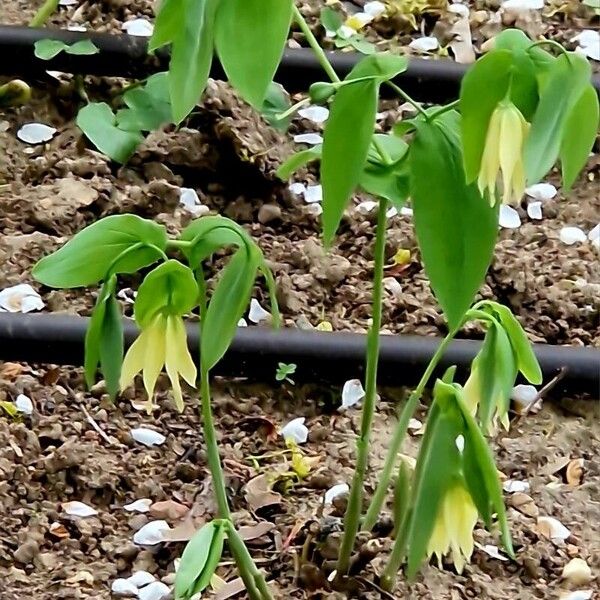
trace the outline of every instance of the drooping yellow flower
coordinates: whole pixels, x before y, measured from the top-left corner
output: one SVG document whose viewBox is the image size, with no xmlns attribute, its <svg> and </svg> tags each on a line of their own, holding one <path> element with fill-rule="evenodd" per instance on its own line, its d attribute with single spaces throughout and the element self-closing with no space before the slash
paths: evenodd
<svg viewBox="0 0 600 600">
<path fill-rule="evenodd" d="M 452 560 L 458 573 L 462 573 L 466 563 L 470 561 L 473 550 L 473 530 L 477 522 L 478 512 L 469 493 L 462 484 L 458 483 L 448 489 L 442 500 L 431 537 L 428 544 L 428 558 L 435 554 L 441 567 L 442 556 L 451 551 Z"/>
<path fill-rule="evenodd" d="M 502 172 L 503 192 L 502 202 L 506 204 L 519 202 L 524 194 L 526 183 L 525 172 L 523 162 L 523 149 L 529 130 L 529 124 L 515 105 L 510 102 L 503 101 L 495 109 L 489 123 L 478 179 L 478 187 L 483 195 L 487 190 L 492 207 L 496 201 L 496 183 L 498 172 Z"/>
<path fill-rule="evenodd" d="M 139 335 L 127 352 L 123 362 L 120 383 L 121 390 L 132 384 L 137 373 L 142 372 L 144 385 L 148 396 L 148 413 L 153 409 L 152 399 L 156 382 L 161 371 L 164 366 L 171 382 L 176 407 L 181 412 L 184 407 L 179 375 L 191 386 L 195 387 L 197 371 L 188 349 L 185 328 L 181 316 L 159 313 Z"/>
<path fill-rule="evenodd" d="M 474 363 L 469 377 L 463 388 L 463 397 L 465 404 L 472 416 L 476 415 L 481 397 L 482 383 L 478 367 Z M 496 433 L 498 419 L 504 427 L 507 432 L 510 427 L 510 423 L 508 411 L 504 409 L 506 405 L 502 397 L 502 393 L 500 389 L 496 388 L 496 393 L 495 397 L 492 401 L 495 408 L 491 423 L 488 432 L 491 436 Z"/>
</svg>

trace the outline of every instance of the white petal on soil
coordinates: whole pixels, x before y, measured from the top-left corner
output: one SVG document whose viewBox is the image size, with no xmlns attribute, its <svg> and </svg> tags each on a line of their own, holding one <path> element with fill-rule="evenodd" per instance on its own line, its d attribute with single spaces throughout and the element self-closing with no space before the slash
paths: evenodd
<svg viewBox="0 0 600 600">
<path fill-rule="evenodd" d="M 499 219 L 499 223 L 500 227 L 504 228 L 513 229 L 520 227 L 521 221 L 520 217 L 517 211 L 513 208 L 503 203 L 500 208 Z"/>
<path fill-rule="evenodd" d="M 519 384 L 514 386 L 511 393 L 511 399 L 516 402 L 525 406 L 527 406 L 536 401 L 538 397 L 538 391 L 533 385 L 525 384 Z"/>
<path fill-rule="evenodd" d="M 324 497 L 324 504 L 331 505 L 334 499 L 342 495 L 348 494 L 350 488 L 347 483 L 341 483 L 333 486 L 326 491 Z"/>
<path fill-rule="evenodd" d="M 353 28 L 346 25 L 342 25 L 337 31 L 336 34 L 339 38 L 343 39 L 347 39 L 355 35 L 357 33 L 356 32 Z"/>
<path fill-rule="evenodd" d="M 138 588 L 141 588 L 153 582 L 157 579 L 153 575 L 146 571 L 141 570 L 132 574 L 127 580 L 133 584 Z"/>
<path fill-rule="evenodd" d="M 146 499 L 139 499 L 133 502 L 123 506 L 123 509 L 128 512 L 147 513 L 149 510 L 152 503 L 153 503 L 151 499 L 144 498 Z"/>
<path fill-rule="evenodd" d="M 502 8 L 508 9 L 519 10 L 539 10 L 544 8 L 544 0 L 505 0 L 502 4 Z"/>
<path fill-rule="evenodd" d="M 133 542 L 138 545 L 149 546 L 163 542 L 164 532 L 170 530 L 170 528 L 167 522 L 163 520 L 156 520 L 148 523 L 136 532 L 133 537 Z"/>
<path fill-rule="evenodd" d="M 289 188 L 290 192 L 296 195 L 304 195 L 304 194 L 306 190 L 306 186 L 302 183 L 298 182 L 295 182 L 291 184 L 290 183 Z"/>
<path fill-rule="evenodd" d="M 593 590 L 577 590 L 575 591 L 567 592 L 560 596 L 560 600 L 591 600 L 593 595 Z"/>
<path fill-rule="evenodd" d="M 305 417 L 300 417 L 294 419 L 281 428 L 280 433 L 285 440 L 289 439 L 298 444 L 301 444 L 306 442 L 308 438 L 308 428 L 304 425 L 305 421 Z"/>
<path fill-rule="evenodd" d="M 588 29 L 582 31 L 570 41 L 580 43 L 576 50 L 576 51 L 583 54 L 589 58 L 600 62 L 600 32 Z"/>
<path fill-rule="evenodd" d="M 66 29 L 69 31 L 83 32 L 87 31 L 86 27 L 83 26 L 78 24 L 69 24 Z"/>
<path fill-rule="evenodd" d="M 530 197 L 538 201 L 545 201 L 549 200 L 553 198 L 557 195 L 557 190 L 555 186 L 551 184 L 547 183 L 540 183 L 530 186 L 525 189 L 525 193 Z"/>
<path fill-rule="evenodd" d="M 356 210 L 361 214 L 365 215 L 371 213 L 377 206 L 377 202 L 371 200 L 367 200 L 360 203 L 356 206 Z"/>
<path fill-rule="evenodd" d="M 312 121 L 318 124 L 325 122 L 329 116 L 329 109 L 326 107 L 316 105 L 312 105 L 305 108 L 299 110 L 298 113 L 301 117 Z"/>
<path fill-rule="evenodd" d="M 373 21 L 374 17 L 369 14 L 365 12 L 357 12 L 351 16 L 353 27 L 351 28 L 359 30 L 361 29 L 372 21 Z"/>
<path fill-rule="evenodd" d="M 424 37 L 418 38 L 411 41 L 408 46 L 412 49 L 418 52 L 422 53 L 426 53 L 434 51 L 439 48 L 439 43 L 436 37 L 430 36 L 426 36 Z"/>
<path fill-rule="evenodd" d="M 79 0 L 59 0 L 59 5 L 64 7 L 73 6 L 78 4 Z"/>
<path fill-rule="evenodd" d="M 129 35 L 141 37 L 151 37 L 153 33 L 154 26 L 151 22 L 146 19 L 142 18 L 138 18 L 126 22 L 122 24 L 122 30 L 126 31 Z"/>
<path fill-rule="evenodd" d="M 592 228 L 588 234 L 588 240 L 593 241 L 600 239 L 600 223 L 598 224 Z"/>
<path fill-rule="evenodd" d="M 397 208 L 395 206 L 391 206 L 386 212 L 386 217 L 389 219 L 393 218 L 393 217 L 397 216 L 398 212 Z"/>
<path fill-rule="evenodd" d="M 36 293 L 23 296 L 21 303 L 21 313 L 28 313 L 34 311 L 43 309 L 45 305 L 43 301 L 40 296 Z"/>
<path fill-rule="evenodd" d="M 577 557 L 569 561 L 564 567 L 562 573 L 562 578 L 568 581 L 573 587 L 588 584 L 593 578 L 592 572 L 589 566 L 584 559 Z"/>
<path fill-rule="evenodd" d="M 82 502 L 76 501 L 62 503 L 62 507 L 65 513 L 70 516 L 74 516 L 84 518 L 94 516 L 98 514 L 97 510 L 90 506 Z"/>
<path fill-rule="evenodd" d="M 27 123 L 20 128 L 17 132 L 17 138 L 25 143 L 36 144 L 47 142 L 53 138 L 57 131 L 55 128 L 41 123 Z"/>
<path fill-rule="evenodd" d="M 422 422 L 419 420 L 415 418 L 411 418 L 409 421 L 407 428 L 412 431 L 416 431 L 420 430 L 423 426 Z"/>
<path fill-rule="evenodd" d="M 543 218 L 542 209 L 542 201 L 534 201 L 528 203 L 527 208 L 527 213 L 530 218 L 536 220 L 540 220 Z"/>
<path fill-rule="evenodd" d="M 469 15 L 469 8 L 463 4 L 456 2 L 458 3 L 451 4 L 448 8 L 447 10 L 452 13 L 457 14 L 464 17 L 468 17 Z"/>
<path fill-rule="evenodd" d="M 269 319 L 272 315 L 266 310 L 265 310 L 255 298 L 251 298 L 250 307 L 248 314 L 248 319 L 253 323 L 258 324 Z"/>
<path fill-rule="evenodd" d="M 369 15 L 373 18 L 376 18 L 380 16 L 385 12 L 386 8 L 385 4 L 377 0 L 372 1 L 368 2 L 364 5 L 363 9 L 365 13 Z"/>
<path fill-rule="evenodd" d="M 400 214 L 403 216 L 413 217 L 413 209 L 409 207 L 402 207 L 400 210 Z"/>
<path fill-rule="evenodd" d="M 313 203 L 308 205 L 306 208 L 306 212 L 315 216 L 318 216 L 322 214 L 323 210 L 321 203 Z"/>
<path fill-rule="evenodd" d="M 498 547 L 494 545 L 487 544 L 485 545 L 478 545 L 479 548 L 490 557 L 503 561 L 507 561 L 509 559 L 500 553 Z"/>
<path fill-rule="evenodd" d="M 112 593 L 118 596 L 138 597 L 138 588 L 132 583 L 128 579 L 119 578 L 112 583 L 111 588 Z"/>
<path fill-rule="evenodd" d="M 166 437 L 162 434 L 156 431 L 147 428 L 142 427 L 131 430 L 131 435 L 134 440 L 140 443 L 149 447 L 161 445 L 166 441 Z"/>
<path fill-rule="evenodd" d="M 515 480 L 509 479 L 503 482 L 503 488 L 505 492 L 510 493 L 522 493 L 527 492 L 530 488 L 529 482 L 525 481 Z"/>
<path fill-rule="evenodd" d="M 560 240 L 564 243 L 568 245 L 572 245 L 579 242 L 586 242 L 587 237 L 581 228 L 572 226 L 566 226 L 561 229 L 559 234 Z"/>
<path fill-rule="evenodd" d="M 303 134 L 299 134 L 294 136 L 293 140 L 297 143 L 301 143 L 311 145 L 317 145 L 322 143 L 323 139 L 321 135 L 317 133 L 307 133 Z"/>
<path fill-rule="evenodd" d="M 402 294 L 402 286 L 395 277 L 385 277 L 382 282 L 385 289 L 391 293 L 395 298 L 400 298 Z"/>
<path fill-rule="evenodd" d="M 139 590 L 139 600 L 165 600 L 170 597 L 170 589 L 164 582 L 156 581 Z"/>
<path fill-rule="evenodd" d="M 242 317 L 243 318 L 240 318 L 237 324 L 238 327 L 247 327 L 248 325 L 247 321 Z"/>
<path fill-rule="evenodd" d="M 304 198 L 305 202 L 309 203 L 309 204 L 317 202 L 321 202 L 323 198 L 322 185 L 311 185 L 307 186 L 304 192 Z"/>
<path fill-rule="evenodd" d="M 30 398 L 23 394 L 19 394 L 15 401 L 15 406 L 18 411 L 26 415 L 31 415 L 33 412 L 33 404 Z"/>
<path fill-rule="evenodd" d="M 548 534 L 548 536 L 553 542 L 566 540 L 571 534 L 570 530 L 567 528 L 559 521 L 555 518 L 551 517 L 539 517 L 537 521 L 538 529 Z"/>
<path fill-rule="evenodd" d="M 365 395 L 365 391 L 361 382 L 359 379 L 353 379 L 345 382 L 342 391 L 342 408 L 349 408 L 355 405 L 363 399 Z"/>
</svg>

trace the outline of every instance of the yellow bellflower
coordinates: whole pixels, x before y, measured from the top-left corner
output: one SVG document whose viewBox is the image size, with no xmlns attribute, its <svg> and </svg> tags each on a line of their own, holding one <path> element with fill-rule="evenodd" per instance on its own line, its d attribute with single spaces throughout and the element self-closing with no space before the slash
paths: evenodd
<svg viewBox="0 0 600 600">
<path fill-rule="evenodd" d="M 123 362 L 120 383 L 121 390 L 132 384 L 136 375 L 142 371 L 144 384 L 148 397 L 148 413 L 153 409 L 152 399 L 156 382 L 164 366 L 171 382 L 176 408 L 182 412 L 184 406 L 179 376 L 183 378 L 190 386 L 195 387 L 197 371 L 187 346 L 187 339 L 183 319 L 179 316 L 160 313 L 151 322 L 147 327 L 143 329 L 126 354 Z"/>
<path fill-rule="evenodd" d="M 470 561 L 473 550 L 473 531 L 478 518 L 478 512 L 469 493 L 462 484 L 458 483 L 447 490 L 442 500 L 431 537 L 428 544 L 428 558 L 435 554 L 441 567 L 442 556 L 450 552 L 456 571 L 461 574 L 466 563 Z"/>
<path fill-rule="evenodd" d="M 478 187 L 482 194 L 487 190 L 492 207 L 496 201 L 496 182 L 499 170 L 502 174 L 503 190 L 502 202 L 506 204 L 519 202 L 524 194 L 526 183 L 525 172 L 523 162 L 523 150 L 530 126 L 516 106 L 510 102 L 503 101 L 495 109 L 489 123 L 478 179 Z"/>
<path fill-rule="evenodd" d="M 463 388 L 463 398 L 468 409 L 473 417 L 476 415 L 480 399 L 481 382 L 478 369 L 475 364 L 472 369 L 469 377 Z M 497 408 L 505 405 L 501 396 L 501 393 L 499 389 L 493 401 L 496 408 L 492 420 L 488 433 L 495 434 L 497 427 L 497 422 L 499 419 L 506 431 L 510 429 L 510 423 L 508 411 L 501 411 Z"/>
</svg>

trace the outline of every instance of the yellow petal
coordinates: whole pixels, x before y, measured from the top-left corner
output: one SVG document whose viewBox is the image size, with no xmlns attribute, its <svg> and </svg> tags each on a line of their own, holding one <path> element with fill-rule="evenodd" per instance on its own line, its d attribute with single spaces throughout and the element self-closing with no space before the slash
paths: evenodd
<svg viewBox="0 0 600 600">
<path fill-rule="evenodd" d="M 125 355 L 122 366 L 120 378 L 120 388 L 122 390 L 132 384 L 135 377 L 142 369 L 144 365 L 146 339 L 147 335 L 145 331 L 142 331 L 130 347 Z"/>
<path fill-rule="evenodd" d="M 196 369 L 188 349 L 185 328 L 180 317 L 170 316 L 167 319 L 166 348 L 165 364 L 167 373 L 171 382 L 175 405 L 180 412 L 183 411 L 184 405 L 179 378 L 180 374 L 191 386 L 195 386 L 196 376 Z"/>
<path fill-rule="evenodd" d="M 500 137 L 500 143 L 499 154 L 503 185 L 503 203 L 509 203 L 511 196 L 513 176 L 517 163 L 521 161 L 522 141 L 523 143 L 522 129 L 518 109 L 509 107 L 503 111 Z"/>
<path fill-rule="evenodd" d="M 487 191 L 489 195 L 491 205 L 495 204 L 496 188 L 496 179 L 499 168 L 499 144 L 501 129 L 501 108 L 496 108 L 491 117 L 487 133 L 483 152 L 478 180 L 478 186 L 482 195 Z"/>
<path fill-rule="evenodd" d="M 480 399 L 480 378 L 478 370 L 476 366 L 473 366 L 469 377 L 463 388 L 464 393 L 463 396 L 465 403 L 469 411 L 473 417 L 476 413 Z"/>
<path fill-rule="evenodd" d="M 162 315 L 158 315 L 148 327 L 147 332 L 144 361 L 143 376 L 144 385 L 149 399 L 151 399 L 153 395 L 156 382 L 165 362 L 165 346 L 166 318 Z"/>
</svg>

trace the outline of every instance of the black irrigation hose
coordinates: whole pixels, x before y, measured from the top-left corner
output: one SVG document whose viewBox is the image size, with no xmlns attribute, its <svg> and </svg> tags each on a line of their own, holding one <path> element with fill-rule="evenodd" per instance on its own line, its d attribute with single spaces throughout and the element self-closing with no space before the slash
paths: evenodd
<svg viewBox="0 0 600 600">
<path fill-rule="evenodd" d="M 168 67 L 168 53 L 160 52 L 155 56 L 147 55 L 147 39 L 128 35 L 115 35 L 103 33 L 75 32 L 59 29 L 0 26 L 0 56 L 4 57 L 0 64 L 0 75 L 27 77 L 43 75 L 44 71 L 50 70 L 81 74 L 142 78 Z M 461 80 L 468 66 L 449 60 L 430 60 L 410 58 L 408 70 L 394 80 L 409 94 L 419 101 L 442 103 L 457 99 Z M 291 92 L 306 91 L 311 83 L 327 78 L 310 48 L 286 49 L 275 79 Z M 75 56 L 61 53 L 47 62 L 34 57 L 34 42 L 43 39 L 57 39 L 69 44 L 89 38 L 101 50 L 98 54 L 87 56 Z M 362 55 L 335 51 L 326 53 L 337 73 L 343 78 L 350 71 Z M 215 61 L 210 75 L 221 80 L 224 76 L 221 66 Z M 593 83 L 600 96 L 600 76 L 594 75 Z M 389 93 L 387 86 L 382 86 L 382 93 Z"/>
<path fill-rule="evenodd" d="M 296 329 L 274 330 L 262 327 L 239 328 L 229 351 L 214 370 L 214 374 L 235 377 L 247 377 L 254 381 L 273 382 L 278 362 L 297 364 L 297 370 L 293 377 L 296 382 L 324 382 L 338 385 L 351 378 L 361 377 L 363 373 L 366 339 L 362 334 L 307 331 Z M 75 316 L 50 314 L 28 315 L 0 313 L 0 360 L 46 363 L 78 366 L 83 364 L 84 352 L 84 338 L 88 319 Z M 553 391 L 553 395 L 588 393 L 596 400 L 600 391 L 600 350 L 593 348 L 569 347 L 535 344 L 535 351 L 542 367 L 545 383 L 564 370 L 564 375 Z M 381 339 L 381 351 L 379 365 L 379 381 L 381 385 L 399 386 L 416 384 L 440 342 L 439 338 L 415 336 L 399 336 L 383 335 Z M 450 345 L 436 372 L 437 377 L 450 365 L 458 365 L 459 375 L 464 375 L 480 345 L 478 341 L 458 340 Z M 197 325 L 188 323 L 188 338 L 191 350 L 197 356 L 199 334 Z M 130 344 L 138 333 L 132 320 L 125 320 L 126 345 Z"/>
</svg>

